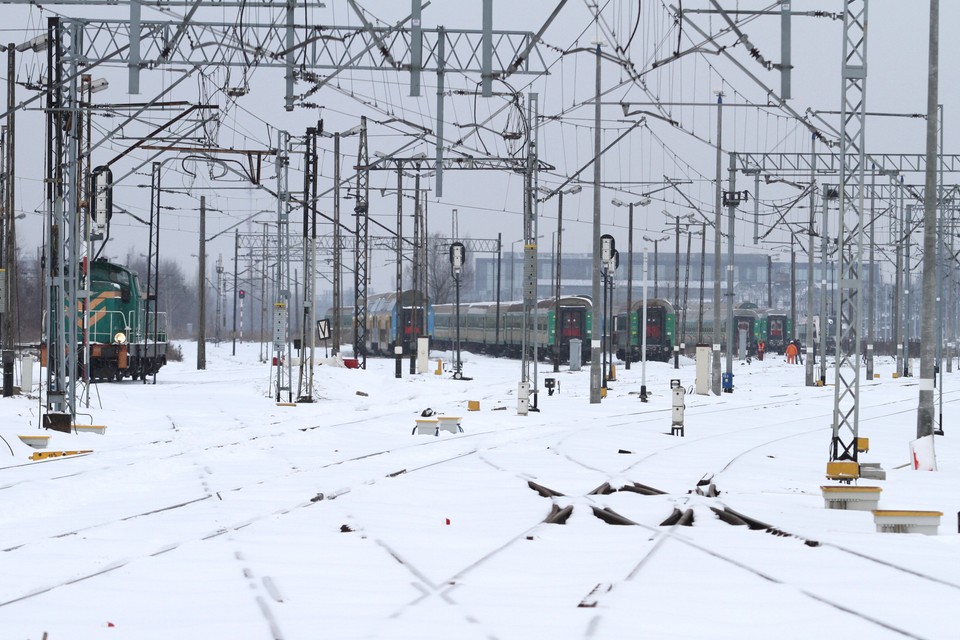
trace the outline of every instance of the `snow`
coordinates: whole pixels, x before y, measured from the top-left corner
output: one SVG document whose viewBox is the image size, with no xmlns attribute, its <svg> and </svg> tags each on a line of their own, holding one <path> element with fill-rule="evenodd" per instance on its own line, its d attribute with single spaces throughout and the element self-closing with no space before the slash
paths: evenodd
<svg viewBox="0 0 960 640">
<path fill-rule="evenodd" d="M 647 363 L 648 403 L 640 403 L 641 365 L 619 366 L 606 400 L 589 404 L 589 365 L 577 373 L 540 364 L 538 376 L 559 379 L 558 394 L 539 393 L 539 412 L 516 415 L 519 361 L 464 354 L 464 381 L 452 380 L 448 354 L 434 353 L 426 373 L 395 378 L 393 360 L 370 358 L 366 370 L 350 370 L 325 357 L 315 369 L 315 403 L 280 407 L 270 395 L 271 367 L 259 362 L 259 344 L 209 345 L 207 370 L 196 371 L 196 343 L 183 343 L 184 362 L 168 364 L 153 385 L 130 382 L 94 385 L 77 423 L 107 425 L 106 434 L 50 432 L 48 451 L 93 449 L 88 455 L 34 462 L 18 435 L 37 435 L 41 407 L 34 394 L 0 401 L 0 434 L 13 451 L 0 462 L 0 639 L 125 639 L 502 638 L 739 638 L 886 637 L 957 638 L 950 602 L 960 602 L 960 543 L 955 518 L 960 510 L 960 452 L 954 428 L 960 373 L 944 374 L 944 437 L 936 439 L 937 473 L 911 470 L 908 443 L 916 437 L 917 378 L 893 378 L 894 361 L 879 358 L 876 379 L 859 383 L 859 435 L 871 438 L 862 462 L 880 462 L 888 479 L 859 483 L 882 487 L 880 507 L 943 511 L 938 536 L 877 534 L 870 512 L 825 509 L 821 494 L 831 432 L 835 387 L 805 387 L 804 370 L 770 354 L 764 362 L 734 363 L 736 389 L 731 395 L 686 397 L 685 437 L 670 435 L 670 379 L 693 388 L 695 362 Z M 462 417 L 463 434 L 413 435 L 415 419 L 427 408 Z M 781 534 L 727 525 L 711 509 L 729 508 L 772 526 Z M 638 482 L 666 493 L 590 493 L 606 483 L 615 489 Z M 677 508 L 694 512 L 693 527 L 659 525 Z M 552 506 L 574 508 L 566 524 L 544 524 Z M 610 525 L 593 514 L 604 507 L 637 524 Z M 691 493 L 703 478 L 720 490 L 718 498 Z M 529 486 L 530 481 L 564 495 L 544 498 Z M 479 400 L 481 411 L 467 412 L 467 400 Z M 438 356 L 449 370 L 435 376 Z"/>
</svg>

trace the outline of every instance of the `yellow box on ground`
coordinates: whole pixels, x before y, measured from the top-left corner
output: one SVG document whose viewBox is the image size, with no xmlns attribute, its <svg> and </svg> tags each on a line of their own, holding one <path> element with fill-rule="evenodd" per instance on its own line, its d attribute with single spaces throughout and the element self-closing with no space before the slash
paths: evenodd
<svg viewBox="0 0 960 640">
<path fill-rule="evenodd" d="M 834 480 L 852 480 L 860 477 L 859 464 L 854 461 L 833 461 L 827 463 L 826 478 Z"/>
</svg>

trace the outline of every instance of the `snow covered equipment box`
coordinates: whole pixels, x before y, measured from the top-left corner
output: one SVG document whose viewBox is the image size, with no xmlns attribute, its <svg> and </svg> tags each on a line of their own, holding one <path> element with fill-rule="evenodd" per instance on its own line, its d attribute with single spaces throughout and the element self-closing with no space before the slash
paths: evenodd
<svg viewBox="0 0 960 640">
<path fill-rule="evenodd" d="M 821 486 L 826 509 L 838 509 L 872 511 L 877 508 L 882 488 L 873 486 L 856 486 L 843 485 L 839 486 Z"/>
<path fill-rule="evenodd" d="M 920 533 L 928 535 L 937 535 L 939 524 L 943 513 L 938 511 L 902 510 L 873 510 L 874 518 L 877 532 L 892 533 Z"/>
<path fill-rule="evenodd" d="M 437 433 L 441 430 L 447 431 L 454 434 L 463 432 L 460 422 L 461 422 L 461 416 L 451 416 L 441 415 L 437 417 L 438 426 Z"/>
</svg>

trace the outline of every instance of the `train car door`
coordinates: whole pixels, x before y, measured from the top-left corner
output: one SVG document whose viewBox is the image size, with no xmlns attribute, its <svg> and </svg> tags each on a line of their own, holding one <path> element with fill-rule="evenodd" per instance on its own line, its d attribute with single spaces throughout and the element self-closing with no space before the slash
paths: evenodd
<svg viewBox="0 0 960 640">
<path fill-rule="evenodd" d="M 779 351 L 785 347 L 784 318 L 779 316 L 768 316 L 768 348 L 775 348 Z"/>
<path fill-rule="evenodd" d="M 579 307 L 561 307 L 560 312 L 561 320 L 559 334 L 559 353 L 564 362 L 569 355 L 569 344 L 571 339 L 579 339 L 587 343 L 584 335 L 586 322 L 584 309 Z"/>
<path fill-rule="evenodd" d="M 734 321 L 735 333 L 733 337 L 734 344 L 733 353 L 740 355 L 740 347 L 741 335 L 745 333 L 746 341 L 746 350 L 748 355 L 750 354 L 752 345 L 755 339 L 754 332 L 754 319 L 742 316 L 735 316 Z"/>
<path fill-rule="evenodd" d="M 665 310 L 661 307 L 647 307 L 647 321 L 646 332 L 648 348 L 652 345 L 660 346 L 663 340 L 665 332 Z"/>
<path fill-rule="evenodd" d="M 561 344 L 568 344 L 570 339 L 583 337 L 583 326 L 584 324 L 583 311 L 577 308 L 565 308 L 561 307 Z"/>
<path fill-rule="evenodd" d="M 405 353 L 410 353 L 416 346 L 416 342 L 422 331 L 421 311 L 421 307 L 404 307 L 402 310 L 403 323 L 402 321 L 402 340 Z"/>
</svg>

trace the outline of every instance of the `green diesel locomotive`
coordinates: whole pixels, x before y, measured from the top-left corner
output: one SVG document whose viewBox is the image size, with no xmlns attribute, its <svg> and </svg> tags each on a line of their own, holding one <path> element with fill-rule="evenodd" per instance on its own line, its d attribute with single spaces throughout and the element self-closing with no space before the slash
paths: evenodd
<svg viewBox="0 0 960 640">
<path fill-rule="evenodd" d="M 79 303 L 77 339 L 79 343 L 78 374 L 82 377 L 85 367 L 87 376 L 93 380 L 121 380 L 125 377 L 142 380 L 156 373 L 166 362 L 167 335 L 165 314 L 152 310 L 148 312 L 138 275 L 124 266 L 99 259 L 90 263 L 89 275 L 80 287 L 89 291 L 88 327 L 84 330 L 83 301 Z"/>
</svg>

